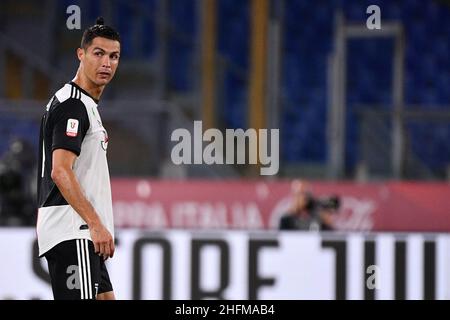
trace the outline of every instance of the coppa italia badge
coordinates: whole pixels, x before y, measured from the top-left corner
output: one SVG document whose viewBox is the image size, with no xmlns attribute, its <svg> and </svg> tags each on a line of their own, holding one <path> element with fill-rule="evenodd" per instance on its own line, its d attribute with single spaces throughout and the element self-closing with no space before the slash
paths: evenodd
<svg viewBox="0 0 450 320">
<path fill-rule="evenodd" d="M 66 135 L 70 137 L 76 137 L 78 133 L 78 131 L 79 121 L 76 119 L 68 119 L 67 124 L 66 131 Z"/>
</svg>

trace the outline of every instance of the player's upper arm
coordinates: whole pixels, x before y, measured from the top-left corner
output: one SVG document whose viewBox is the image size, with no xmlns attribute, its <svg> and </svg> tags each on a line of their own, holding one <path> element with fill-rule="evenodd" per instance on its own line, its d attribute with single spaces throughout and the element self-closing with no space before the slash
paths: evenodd
<svg viewBox="0 0 450 320">
<path fill-rule="evenodd" d="M 64 170 L 71 170 L 75 161 L 77 157 L 77 155 L 71 151 L 63 149 L 57 149 L 53 151 L 52 156 L 52 177 L 58 174 L 59 171 Z"/>
<path fill-rule="evenodd" d="M 74 163 L 77 157 L 77 155 L 71 151 L 63 149 L 57 149 L 52 152 L 52 163 L 51 178 L 57 185 L 64 184 L 68 181 L 67 179 L 69 176 L 69 171 L 71 171 Z"/>
<path fill-rule="evenodd" d="M 81 151 L 81 145 L 84 138 L 90 125 L 88 116 L 85 105 L 78 99 L 73 99 L 71 98 L 60 104 L 52 113 L 51 117 L 52 151 L 59 149 L 62 149 L 73 152 L 77 157 Z"/>
</svg>

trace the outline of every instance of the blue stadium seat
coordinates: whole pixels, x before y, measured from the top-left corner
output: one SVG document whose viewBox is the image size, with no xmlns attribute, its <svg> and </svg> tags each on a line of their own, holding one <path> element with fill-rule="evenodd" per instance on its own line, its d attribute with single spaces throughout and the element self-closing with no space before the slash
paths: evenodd
<svg viewBox="0 0 450 320">
<path fill-rule="evenodd" d="M 333 49 L 334 23 L 335 12 L 340 7 L 348 21 L 365 22 L 367 6 L 375 2 L 369 0 L 285 0 L 283 35 L 282 95 L 281 136 L 283 148 L 283 160 L 288 162 L 313 161 L 324 163 L 327 149 L 326 132 L 327 96 L 327 59 Z M 435 1 L 412 0 L 404 1 L 379 0 L 374 3 L 382 8 L 382 21 L 402 21 L 406 35 L 405 70 L 405 103 L 413 105 L 449 106 L 450 102 L 450 61 L 450 7 Z M 348 45 L 347 93 L 348 121 L 346 149 L 348 167 L 353 167 L 357 160 L 359 129 L 356 114 L 358 105 L 373 104 L 389 110 L 392 106 L 392 62 L 393 40 L 364 39 L 350 41 Z M 193 89 L 192 72 L 196 53 L 195 49 L 198 21 L 196 6 L 188 1 L 172 1 L 170 8 L 170 22 L 174 32 L 170 37 L 169 82 L 172 90 L 184 92 Z M 235 0 L 218 0 L 218 51 L 244 75 L 248 75 L 249 67 L 250 5 L 248 0 L 237 5 Z M 408 125 L 413 150 L 426 164 L 443 166 L 450 161 L 450 129 L 422 124 Z M 227 128 L 247 127 L 248 82 L 228 69 L 224 76 L 222 117 Z M 133 27 L 131 6 L 120 0 L 115 8 L 118 28 L 123 37 L 122 49 L 123 56 L 132 58 L 141 54 L 133 51 L 132 39 Z M 155 23 L 147 19 L 143 25 L 145 37 L 141 48 L 149 59 L 156 50 Z M 151 12 L 155 12 L 158 0 L 138 0 L 139 4 Z M 98 1 L 89 2 L 88 18 L 93 18 L 99 11 Z M 61 0 L 62 5 L 79 4 L 77 0 Z M 0 133 L 10 127 L 0 121 Z"/>
</svg>

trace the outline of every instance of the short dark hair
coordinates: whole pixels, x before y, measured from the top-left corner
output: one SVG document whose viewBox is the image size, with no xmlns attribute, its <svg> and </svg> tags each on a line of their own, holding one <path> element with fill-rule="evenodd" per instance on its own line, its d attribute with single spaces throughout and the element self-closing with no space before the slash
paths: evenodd
<svg viewBox="0 0 450 320">
<path fill-rule="evenodd" d="M 119 33 L 116 30 L 109 26 L 104 25 L 104 18 L 100 17 L 96 19 L 96 24 L 90 27 L 84 31 L 81 42 L 81 48 L 86 49 L 92 43 L 93 39 L 97 37 L 101 37 L 116 41 L 121 42 Z"/>
</svg>

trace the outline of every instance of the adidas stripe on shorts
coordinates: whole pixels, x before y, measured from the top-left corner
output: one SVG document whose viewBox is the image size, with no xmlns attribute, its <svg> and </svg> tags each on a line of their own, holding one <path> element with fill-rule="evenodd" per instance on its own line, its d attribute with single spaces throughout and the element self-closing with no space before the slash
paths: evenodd
<svg viewBox="0 0 450 320">
<path fill-rule="evenodd" d="M 52 284 L 52 289 L 55 300 L 67 300 L 96 299 L 97 294 L 108 292 L 113 290 L 105 263 L 102 257 L 94 252 L 94 246 L 92 241 L 87 239 L 75 239 L 66 241 L 60 243 L 48 251 L 44 255 L 48 262 L 48 266 Z"/>
</svg>

